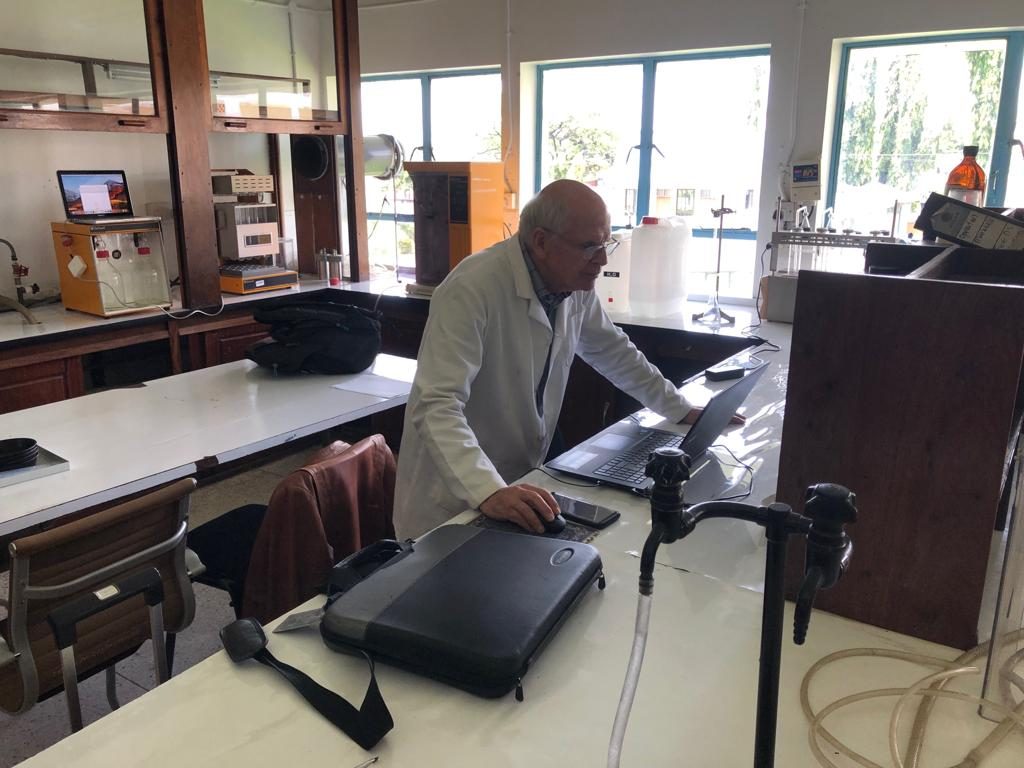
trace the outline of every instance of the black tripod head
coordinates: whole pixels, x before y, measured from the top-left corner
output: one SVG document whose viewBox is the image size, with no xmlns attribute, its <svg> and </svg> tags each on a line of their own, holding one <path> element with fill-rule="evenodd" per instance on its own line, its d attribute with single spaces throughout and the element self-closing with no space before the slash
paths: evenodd
<svg viewBox="0 0 1024 768">
<path fill-rule="evenodd" d="M 855 522 L 857 517 L 856 497 L 851 491 L 840 485 L 825 483 L 808 487 L 804 513 L 811 521 L 806 540 L 805 575 L 796 603 L 794 625 L 794 642 L 799 645 L 804 642 L 814 600 L 818 589 L 826 589 L 835 585 L 848 566 L 852 553 L 852 543 L 845 529 L 847 524 Z"/>
<path fill-rule="evenodd" d="M 692 516 L 684 515 L 683 489 L 690 476 L 691 458 L 684 452 L 676 448 L 659 448 L 651 454 L 644 473 L 654 481 L 650 497 L 653 526 L 659 526 L 663 531 L 661 541 L 670 544 L 691 532 L 694 526 Z"/>
</svg>

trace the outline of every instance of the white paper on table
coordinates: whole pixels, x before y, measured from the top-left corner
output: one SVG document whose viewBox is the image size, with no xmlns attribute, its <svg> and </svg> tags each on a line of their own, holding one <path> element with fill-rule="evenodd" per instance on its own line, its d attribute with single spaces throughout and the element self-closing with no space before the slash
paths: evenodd
<svg viewBox="0 0 1024 768">
<path fill-rule="evenodd" d="M 344 382 L 332 385 L 333 388 L 385 398 L 389 398 L 408 394 L 411 386 L 409 383 L 372 374 L 365 373 L 356 375 Z"/>
</svg>

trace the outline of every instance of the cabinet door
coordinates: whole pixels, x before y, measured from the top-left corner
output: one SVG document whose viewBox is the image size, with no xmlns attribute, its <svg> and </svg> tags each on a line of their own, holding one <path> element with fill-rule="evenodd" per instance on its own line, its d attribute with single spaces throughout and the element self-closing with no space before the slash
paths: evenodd
<svg viewBox="0 0 1024 768">
<path fill-rule="evenodd" d="M 212 114 L 214 130 L 277 133 L 307 133 L 340 134 L 350 131 L 348 63 L 359 54 L 349 50 L 358 38 L 353 1 L 319 2 L 308 6 L 295 3 L 240 3 L 235 0 L 201 0 Z"/>
<path fill-rule="evenodd" d="M 0 414 L 63 400 L 83 394 L 83 379 L 81 359 L 77 357 L 48 361 L 0 371 Z"/>
<path fill-rule="evenodd" d="M 0 123 L 3 127 L 167 133 L 164 41 L 161 32 L 158 0 L 106 0 L 101 3 L 19 3 L 15 12 L 13 2 L 0 27 L 0 80 L 5 84 L 0 94 Z M 96 41 L 111 41 L 107 46 Z"/>
<path fill-rule="evenodd" d="M 208 332 L 204 336 L 205 366 L 212 366 L 244 359 L 246 350 L 253 344 L 269 336 L 269 326 L 256 322 L 249 324 Z"/>
<path fill-rule="evenodd" d="M 572 364 L 559 418 L 558 425 L 566 450 L 576 445 L 605 428 L 610 423 L 617 389 L 601 375 L 577 357 Z"/>
</svg>

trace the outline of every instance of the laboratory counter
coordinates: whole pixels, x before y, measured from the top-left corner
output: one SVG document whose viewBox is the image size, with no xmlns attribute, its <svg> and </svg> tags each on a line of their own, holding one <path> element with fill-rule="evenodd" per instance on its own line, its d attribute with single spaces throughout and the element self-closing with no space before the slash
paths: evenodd
<svg viewBox="0 0 1024 768">
<path fill-rule="evenodd" d="M 169 376 L 244 359 L 247 348 L 268 336 L 269 326 L 256 322 L 252 313 L 259 305 L 306 295 L 320 297 L 333 294 L 340 301 L 380 311 L 382 320 L 382 352 L 415 359 L 429 312 L 429 299 L 406 295 L 406 283 L 384 278 L 332 288 L 325 281 L 307 280 L 295 288 L 246 296 L 226 296 L 223 309 L 207 313 L 151 311 L 105 319 L 68 311 L 58 304 L 36 308 L 41 325 L 26 325 L 18 313 L 0 313 L 0 414 L 77 397 L 94 391 L 131 386 Z M 705 368 L 755 343 L 740 331 L 752 321 L 750 307 L 736 307 L 737 325 L 716 331 L 692 322 L 689 315 L 702 309 L 702 303 L 679 303 L 687 311 L 663 318 L 644 318 L 625 313 L 610 315 L 643 353 L 674 383 L 680 384 Z M 579 359 L 573 363 L 560 428 L 567 444 L 577 443 L 639 407 Z M 390 442 L 400 440 L 401 418 L 384 428 Z"/>
<path fill-rule="evenodd" d="M 252 660 L 236 666 L 222 651 L 27 761 L 25 767 L 126 765 L 169 766 L 276 766 L 297 760 L 304 766 L 353 768 L 376 756 L 379 767 L 488 766 L 533 768 L 605 765 L 608 742 L 633 638 L 640 548 L 649 531 L 649 512 L 644 501 L 603 488 L 595 498 L 620 510 L 622 518 L 592 540 L 601 555 L 608 587 L 588 593 L 532 665 L 523 680 L 525 698 L 483 699 L 383 663 L 376 665 L 378 684 L 395 720 L 395 729 L 370 751 L 365 752 L 319 715 L 277 674 Z M 743 766 L 752 762 L 762 596 L 727 572 L 735 562 L 763 563 L 744 529 L 707 527 L 685 542 L 667 546 L 655 569 L 655 589 L 647 651 L 623 751 L 622 766 Z M 805 646 L 794 646 L 787 637 L 783 647 L 776 766 L 807 768 L 817 765 L 809 747 L 809 724 L 800 707 L 801 680 L 811 667 L 825 655 L 860 647 L 952 660 L 958 651 L 815 611 Z M 364 660 L 328 650 L 315 627 L 268 636 L 270 652 L 352 701 L 359 702 L 368 680 Z M 867 690 L 911 686 L 934 669 L 876 655 L 841 660 L 817 673 L 808 691 L 814 712 L 845 696 Z M 966 755 L 993 727 L 964 705 L 940 702 L 929 720 L 922 765 L 947 764 Z M 824 723 L 849 748 L 888 765 L 888 720 L 896 699 L 886 698 L 842 709 Z M 1014 732 L 988 757 L 988 768 L 1020 766 L 1024 737 Z M 570 495 L 579 490 L 539 473 L 535 481 Z M 953 684 L 976 693 L 981 685 L 976 676 Z M 822 744 L 833 765 L 854 765 Z M 702 563 L 719 560 L 717 572 L 705 575 Z M 320 607 L 324 598 L 314 598 L 296 610 Z M 453 522 L 470 522 L 475 513 L 465 513 Z M 708 551 L 703 562 L 692 557 L 699 549 Z M 792 606 L 787 604 L 786 624 L 792 626 Z"/>
</svg>

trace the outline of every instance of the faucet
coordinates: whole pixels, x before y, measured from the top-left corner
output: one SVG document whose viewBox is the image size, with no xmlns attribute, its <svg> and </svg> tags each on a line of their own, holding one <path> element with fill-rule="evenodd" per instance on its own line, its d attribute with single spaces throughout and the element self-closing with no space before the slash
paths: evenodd
<svg viewBox="0 0 1024 768">
<path fill-rule="evenodd" d="M 12 243 L 6 239 L 0 238 L 0 243 L 9 248 L 17 300 L 13 300 L 0 294 L 0 306 L 15 310 L 22 314 L 26 322 L 33 324 L 42 324 L 25 305 L 25 296 L 27 289 L 22 284 L 22 278 L 28 276 L 28 268 L 18 262 L 17 254 Z M 37 293 L 39 289 L 38 285 L 32 284 L 31 293 Z"/>
</svg>

